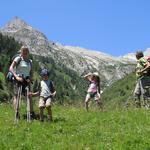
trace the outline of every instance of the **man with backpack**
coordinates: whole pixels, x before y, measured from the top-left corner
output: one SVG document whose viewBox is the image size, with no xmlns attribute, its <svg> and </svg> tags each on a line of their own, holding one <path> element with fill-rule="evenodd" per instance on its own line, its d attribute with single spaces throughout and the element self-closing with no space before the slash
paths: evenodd
<svg viewBox="0 0 150 150">
<path fill-rule="evenodd" d="M 32 62 L 29 58 L 29 49 L 27 47 L 23 46 L 21 48 L 21 54 L 18 56 L 16 56 L 10 66 L 9 70 L 12 74 L 14 76 L 14 80 L 13 84 L 14 86 L 14 94 L 13 103 L 15 111 L 20 108 L 17 108 L 17 103 L 18 103 L 19 106 L 19 102 L 17 102 L 17 98 L 20 97 L 22 93 L 27 96 L 28 96 L 26 92 L 26 87 L 28 87 L 30 92 L 30 84 L 32 80 Z M 29 102 L 31 119 L 32 117 L 33 119 L 34 115 L 32 101 L 31 97 L 29 97 Z M 20 90 L 20 89 L 21 86 L 21 91 L 19 96 L 18 91 Z M 20 117 L 19 115 L 18 113 L 18 117 Z"/>
<path fill-rule="evenodd" d="M 150 78 L 149 74 L 150 68 L 150 64 L 147 59 L 146 57 L 145 59 L 143 52 L 141 51 L 137 51 L 136 54 L 137 63 L 136 70 L 136 75 L 137 81 L 136 79 L 136 84 L 134 92 L 134 95 L 136 107 L 140 108 L 140 107 L 144 106 L 145 108 L 149 108 L 150 106 L 149 107 L 150 101 L 149 103 L 150 99 L 150 95 L 149 91 L 150 83 Z M 142 97 L 142 102 L 141 100 Z"/>
</svg>

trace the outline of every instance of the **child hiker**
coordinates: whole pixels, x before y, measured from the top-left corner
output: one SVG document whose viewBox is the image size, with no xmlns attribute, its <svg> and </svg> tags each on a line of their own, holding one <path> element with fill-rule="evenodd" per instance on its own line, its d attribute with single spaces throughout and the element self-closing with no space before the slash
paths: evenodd
<svg viewBox="0 0 150 150">
<path fill-rule="evenodd" d="M 100 98 L 100 78 L 98 73 L 96 72 L 94 73 L 89 73 L 83 77 L 86 79 L 90 82 L 89 87 L 87 91 L 87 94 L 85 100 L 85 107 L 88 112 L 89 105 L 88 107 L 88 104 L 89 102 L 93 97 L 99 108 L 100 106 L 101 110 L 103 108 L 102 106 L 102 102 Z"/>
<path fill-rule="evenodd" d="M 46 107 L 48 112 L 48 116 L 47 116 L 48 121 L 52 121 L 53 120 L 52 117 L 52 109 L 51 111 L 52 103 L 52 99 L 56 94 L 56 92 L 53 84 L 51 80 L 49 80 L 49 71 L 46 69 L 42 69 L 41 74 L 40 74 L 42 78 L 41 82 L 40 83 L 38 91 L 34 93 L 30 93 L 31 96 L 40 96 L 39 101 L 39 106 L 40 112 L 39 110 L 40 120 L 41 121 L 43 122 L 44 121 L 44 117 L 43 112 L 45 107 Z"/>
</svg>

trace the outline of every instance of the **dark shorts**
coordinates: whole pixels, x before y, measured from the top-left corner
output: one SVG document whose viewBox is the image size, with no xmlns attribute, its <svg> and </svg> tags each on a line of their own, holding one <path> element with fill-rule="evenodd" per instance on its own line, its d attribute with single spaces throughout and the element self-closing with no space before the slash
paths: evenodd
<svg viewBox="0 0 150 150">
<path fill-rule="evenodd" d="M 94 98 L 97 93 L 98 92 L 93 92 L 95 93 L 90 93 L 90 98 Z"/>
<path fill-rule="evenodd" d="M 25 97 L 26 93 L 26 87 L 28 86 L 29 87 L 29 91 L 31 91 L 31 87 L 30 84 L 26 85 L 27 84 L 21 84 L 17 82 L 14 82 L 13 85 L 14 90 L 13 88 L 14 92 L 14 95 L 17 96 L 19 87 L 23 86 L 22 87 L 22 95 L 24 95 Z"/>
<path fill-rule="evenodd" d="M 135 98 L 137 95 L 141 96 L 139 95 L 143 95 L 148 92 L 146 91 L 149 91 L 150 83 L 150 77 L 146 76 L 145 76 L 142 78 L 137 80 L 134 92 L 134 94 Z"/>
<path fill-rule="evenodd" d="M 89 99 L 94 99 L 96 101 L 100 101 L 100 94 L 97 92 L 93 93 L 87 93 L 85 100 L 85 102 L 87 102 L 91 100 Z"/>
</svg>

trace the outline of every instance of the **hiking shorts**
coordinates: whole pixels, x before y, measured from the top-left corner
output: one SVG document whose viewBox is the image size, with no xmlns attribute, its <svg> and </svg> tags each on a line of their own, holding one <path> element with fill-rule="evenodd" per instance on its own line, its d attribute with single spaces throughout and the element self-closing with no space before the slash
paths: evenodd
<svg viewBox="0 0 150 150">
<path fill-rule="evenodd" d="M 100 94 L 97 92 L 93 93 L 87 93 L 85 100 L 85 102 L 89 102 L 92 98 L 96 101 L 100 101 Z"/>
<path fill-rule="evenodd" d="M 52 102 L 52 100 L 49 96 L 48 98 L 40 97 L 39 102 L 39 108 L 42 107 L 50 107 Z"/>
<path fill-rule="evenodd" d="M 14 82 L 13 85 L 13 92 L 15 96 L 17 96 L 19 87 L 22 86 L 22 95 L 24 95 L 25 97 L 26 93 L 26 86 L 25 85 L 21 85 L 16 82 Z M 29 91 L 31 91 L 31 87 L 29 83 L 28 87 L 29 85 Z"/>
<path fill-rule="evenodd" d="M 148 93 L 149 93 L 148 90 L 149 92 L 150 82 L 150 77 L 144 76 L 146 77 L 142 77 L 144 78 L 138 80 L 136 83 L 135 90 L 134 91 L 134 95 L 135 97 L 138 96 L 142 95 L 143 96 Z"/>
</svg>

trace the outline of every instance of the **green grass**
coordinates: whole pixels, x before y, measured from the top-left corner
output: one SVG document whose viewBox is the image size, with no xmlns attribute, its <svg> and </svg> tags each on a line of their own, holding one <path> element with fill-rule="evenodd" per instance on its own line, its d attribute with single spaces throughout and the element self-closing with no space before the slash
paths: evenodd
<svg viewBox="0 0 150 150">
<path fill-rule="evenodd" d="M 21 119 L 18 123 L 14 123 L 14 113 L 12 107 L 8 104 L 2 104 L 0 107 L 0 149 L 5 150 L 69 150 L 150 150 L 150 111 L 142 109 L 132 110 L 121 110 L 109 111 L 101 112 L 93 109 L 88 112 L 86 112 L 83 108 L 70 106 L 60 106 L 54 105 L 53 112 L 54 122 L 50 123 L 46 122 L 42 123 L 37 120 L 31 123 L 27 123 L 25 120 Z M 24 111 L 22 109 L 22 114 Z"/>
</svg>

